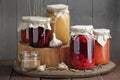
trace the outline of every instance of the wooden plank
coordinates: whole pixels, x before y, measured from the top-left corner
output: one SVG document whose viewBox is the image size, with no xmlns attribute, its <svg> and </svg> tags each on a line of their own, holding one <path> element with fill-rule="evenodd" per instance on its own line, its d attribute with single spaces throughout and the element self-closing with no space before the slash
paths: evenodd
<svg viewBox="0 0 120 80">
<path fill-rule="evenodd" d="M 72 80 L 70 79 L 53 79 L 41 78 L 41 80 Z"/>
<path fill-rule="evenodd" d="M 1 12 L 2 8 L 1 4 L 2 6 L 1 1 L 1 0 L 0 1 L 0 34 L 2 34 L 1 31 L 2 33 L 1 29 L 2 31 L 2 21 L 1 16 L 2 18 L 1 14 L 2 16 L 2 10 Z M 0 60 L 1 58 L 2 53 L 1 55 L 2 52 L 2 47 L 0 47 Z M 0 37 L 0 45 L 2 42 L 1 43 L 2 37 Z"/>
<path fill-rule="evenodd" d="M 0 53 L 1 58 L 0 59 L 12 59 L 16 58 L 16 53 L 17 49 L 16 44 L 17 40 L 16 35 L 17 37 L 16 30 L 16 0 L 8 1 L 10 0 L 1 0 L 1 8 L 2 6 L 1 13 L 1 19 L 2 19 L 1 23 L 2 21 L 1 25 L 2 23 L 1 28 L 1 35 L 0 33 L 1 37 L 1 40 L 2 44 L 1 42 L 0 47 L 2 48 L 2 52 L 1 50 L 2 53 Z"/>
<path fill-rule="evenodd" d="M 77 79 L 73 78 L 72 80 L 103 80 L 101 76 L 97 76 L 95 77 L 83 78 L 75 78 Z"/>
<path fill-rule="evenodd" d="M 4 61 L 0 61 L 0 80 L 9 80 L 12 69 L 12 65 L 11 64 L 8 64 L 6 63 L 6 60 L 4 64 Z M 6 64 L 5 63 L 6 63 Z"/>
<path fill-rule="evenodd" d="M 9 80 L 40 80 L 40 78 L 27 76 L 22 75 L 14 71 L 13 72 L 11 76 L 11 79 Z"/>
<path fill-rule="evenodd" d="M 101 76 L 103 77 L 103 80 L 119 80 L 120 78 L 120 59 L 118 58 L 113 60 L 117 65 L 114 71 L 106 75 Z"/>
<path fill-rule="evenodd" d="M 111 54 L 112 52 L 111 56 L 114 57 L 120 57 L 119 51 L 120 53 L 119 49 L 120 51 L 119 47 L 120 47 L 119 43 L 120 37 L 119 38 L 120 34 L 120 0 L 113 0 L 113 12 L 112 10 L 113 14 L 113 25 L 111 29 L 112 40 L 111 41 Z"/>
<path fill-rule="evenodd" d="M 92 24 L 92 0 L 70 0 L 68 4 L 69 4 L 70 8 L 71 20 L 71 25 L 79 25 L 77 24 L 81 25 L 85 25 L 89 24 L 87 25 Z"/>
<path fill-rule="evenodd" d="M 120 57 L 119 53 L 119 49 L 120 45 L 118 43 L 120 39 L 119 35 L 120 33 L 119 34 L 120 30 L 120 27 L 117 27 L 118 21 L 118 15 L 117 10 L 120 10 L 118 9 L 119 5 L 118 7 L 118 1 L 120 0 L 93 0 L 93 24 L 95 28 L 107 28 L 111 30 L 111 34 L 112 38 L 111 43 L 111 50 L 110 48 L 111 52 L 111 58 L 113 55 L 113 57 L 117 56 L 115 57 L 119 56 Z"/>
</svg>

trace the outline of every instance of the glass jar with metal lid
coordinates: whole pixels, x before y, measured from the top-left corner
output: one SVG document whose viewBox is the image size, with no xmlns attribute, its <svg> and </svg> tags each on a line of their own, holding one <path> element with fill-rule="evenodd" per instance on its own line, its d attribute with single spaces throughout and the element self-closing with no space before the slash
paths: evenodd
<svg viewBox="0 0 120 80">
<path fill-rule="evenodd" d="M 69 13 L 68 6 L 63 4 L 53 4 L 51 5 L 47 5 L 47 17 L 51 17 L 52 19 L 51 26 L 52 30 L 52 34 L 54 32 L 56 35 L 57 39 L 61 40 L 62 41 L 64 45 L 68 43 L 69 42 L 70 34 L 69 36 L 70 30 L 70 17 Z M 51 36 L 52 38 L 52 35 Z"/>
<path fill-rule="evenodd" d="M 81 69 L 91 69 L 93 68 L 95 63 L 94 60 L 94 41 L 93 30 L 93 26 L 91 25 L 75 25 L 77 26 L 72 26 L 71 29 L 71 34 L 70 49 L 70 63 L 72 68 Z"/>
</svg>

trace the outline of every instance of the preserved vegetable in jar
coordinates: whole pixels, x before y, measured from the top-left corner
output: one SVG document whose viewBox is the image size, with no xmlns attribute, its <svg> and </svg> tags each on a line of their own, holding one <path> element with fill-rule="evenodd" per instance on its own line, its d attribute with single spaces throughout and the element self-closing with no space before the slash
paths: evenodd
<svg viewBox="0 0 120 80">
<path fill-rule="evenodd" d="M 93 28 L 93 26 L 89 25 L 78 25 L 76 26 L 72 26 L 71 29 L 71 34 L 70 49 L 70 64 L 72 68 L 79 69 L 91 69 L 93 68 L 95 63 L 94 60 L 94 40 L 92 32 Z"/>
<path fill-rule="evenodd" d="M 70 38 L 70 33 L 69 35 L 70 31 L 70 17 L 69 13 L 68 6 L 63 4 L 54 4 L 52 5 L 47 5 L 47 17 L 51 17 L 52 19 L 51 26 L 52 30 L 53 31 L 51 32 L 56 34 L 57 39 L 61 40 L 62 41 L 64 45 L 68 43 Z M 51 35 L 52 38 L 52 33 Z"/>
<path fill-rule="evenodd" d="M 23 19 L 21 20 L 25 21 L 20 24 L 22 25 L 29 28 L 29 44 L 33 47 L 37 47 L 41 48 L 44 47 L 48 47 L 49 46 L 50 38 L 50 34 L 51 28 L 50 23 L 51 19 L 46 17 L 34 16 L 25 16 L 21 18 Z"/>
<path fill-rule="evenodd" d="M 110 56 L 110 38 L 111 38 L 110 34 L 110 30 L 108 29 L 94 29 L 93 32 L 95 36 L 95 40 L 96 38 L 95 43 L 95 64 L 107 64 L 109 62 Z"/>
<path fill-rule="evenodd" d="M 26 20 L 25 22 L 24 17 L 22 17 L 21 22 L 18 27 L 18 32 L 22 33 L 21 34 L 21 42 L 24 43 L 29 43 L 29 26 L 26 26 Z"/>
</svg>

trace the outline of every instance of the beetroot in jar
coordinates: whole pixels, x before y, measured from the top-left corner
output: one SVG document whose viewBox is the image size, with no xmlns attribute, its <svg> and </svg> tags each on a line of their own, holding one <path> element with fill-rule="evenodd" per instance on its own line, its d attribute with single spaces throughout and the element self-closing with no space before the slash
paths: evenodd
<svg viewBox="0 0 120 80">
<path fill-rule="evenodd" d="M 50 38 L 49 40 L 50 36 L 51 27 L 50 24 L 50 18 L 44 17 L 39 17 L 35 16 L 37 17 L 33 16 L 35 17 L 30 17 L 31 24 L 29 28 L 29 44 L 33 47 L 40 47 L 38 48 L 48 47 L 49 46 Z"/>
<path fill-rule="evenodd" d="M 72 26 L 71 29 L 71 34 L 70 49 L 70 64 L 72 68 L 79 69 L 91 69 L 93 68 L 95 63 L 94 58 L 94 39 L 92 34 L 93 26 L 90 25 L 86 26 L 82 25 L 78 25 L 76 26 Z"/>
</svg>

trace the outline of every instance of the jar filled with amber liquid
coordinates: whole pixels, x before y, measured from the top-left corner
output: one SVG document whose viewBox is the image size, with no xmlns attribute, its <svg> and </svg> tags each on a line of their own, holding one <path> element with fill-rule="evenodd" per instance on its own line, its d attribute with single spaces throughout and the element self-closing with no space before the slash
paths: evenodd
<svg viewBox="0 0 120 80">
<path fill-rule="evenodd" d="M 47 5 L 47 17 L 51 17 L 52 19 L 51 24 L 52 32 L 50 33 L 54 33 L 56 34 L 57 39 L 61 40 L 62 41 L 64 45 L 68 43 L 70 38 L 70 34 L 69 36 L 70 30 L 70 17 L 69 13 L 68 6 L 63 4 L 54 4 L 52 5 Z M 51 38 L 52 38 L 52 34 L 51 34 Z"/>
<path fill-rule="evenodd" d="M 95 43 L 95 64 L 107 64 L 109 62 L 110 56 L 110 38 L 111 38 L 110 34 L 110 30 L 108 29 L 94 29 L 93 32 L 95 36 L 95 40 L 96 38 Z"/>
<path fill-rule="evenodd" d="M 25 71 L 32 71 L 37 69 L 40 65 L 40 61 L 39 56 L 40 56 L 38 51 L 34 51 L 30 52 L 26 51 L 23 51 L 21 54 L 21 59 L 20 57 L 21 61 L 21 69 Z"/>
<path fill-rule="evenodd" d="M 93 30 L 93 26 L 91 25 L 75 25 L 77 26 L 72 26 L 71 29 L 71 33 L 70 48 L 70 64 L 72 68 L 79 69 L 90 69 L 94 68 L 94 63 L 95 65 L 94 58 L 94 41 Z"/>
</svg>

